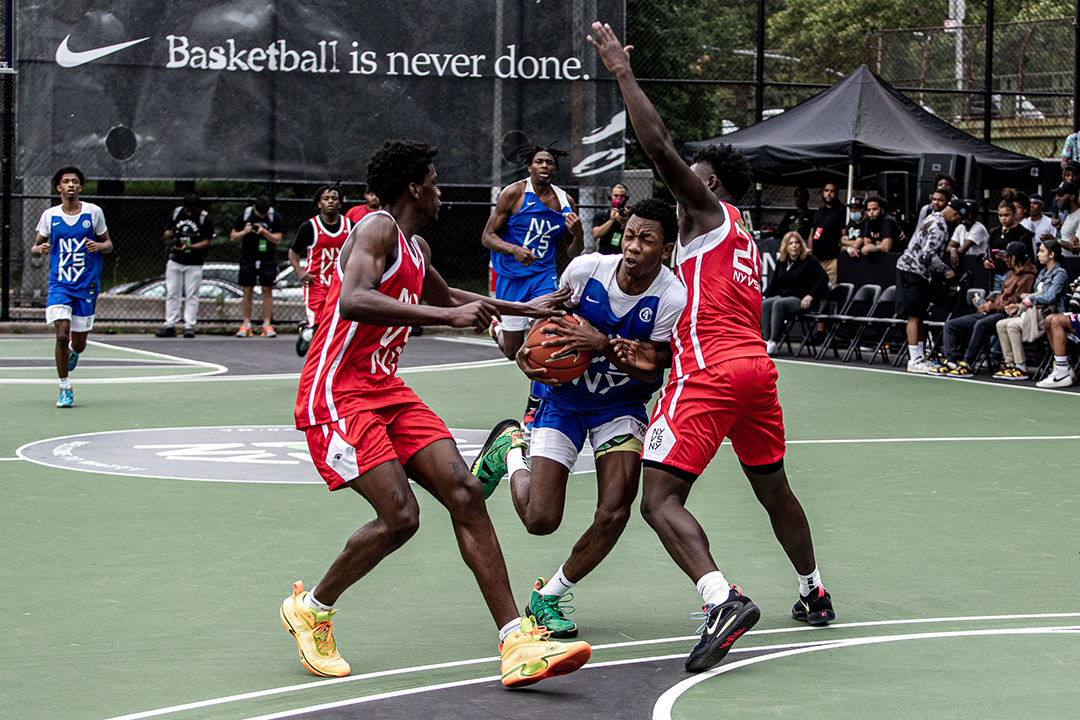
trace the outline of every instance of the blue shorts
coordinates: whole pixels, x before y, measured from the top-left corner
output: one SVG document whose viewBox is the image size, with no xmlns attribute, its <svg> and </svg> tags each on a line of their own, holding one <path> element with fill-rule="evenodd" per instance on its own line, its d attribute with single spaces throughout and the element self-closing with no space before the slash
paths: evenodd
<svg viewBox="0 0 1080 720">
<path fill-rule="evenodd" d="M 97 296 L 88 298 L 71 295 L 68 291 L 58 288 L 50 288 L 47 296 L 46 309 L 46 323 L 52 325 L 58 320 L 69 320 L 71 324 L 71 330 L 75 332 L 87 332 L 92 329 Z"/>
<path fill-rule="evenodd" d="M 530 457 L 540 456 L 550 458 L 571 469 L 584 445 L 585 440 L 588 435 L 595 452 L 615 437 L 627 435 L 631 436 L 639 442 L 633 449 L 640 453 L 640 441 L 644 436 L 648 419 L 645 404 L 587 413 L 564 408 L 544 397 L 535 416 L 530 443 Z"/>
<path fill-rule="evenodd" d="M 552 271 L 519 278 L 509 278 L 498 274 L 496 278 L 495 295 L 497 299 L 513 302 L 527 302 L 533 299 L 557 291 L 557 274 Z M 513 316 L 504 314 L 501 321 L 503 330 L 514 331 L 524 331 L 528 326 L 530 319 L 524 316 Z"/>
<path fill-rule="evenodd" d="M 1072 334 L 1080 339 L 1080 313 L 1069 313 L 1065 315 L 1070 321 L 1072 329 Z"/>
</svg>

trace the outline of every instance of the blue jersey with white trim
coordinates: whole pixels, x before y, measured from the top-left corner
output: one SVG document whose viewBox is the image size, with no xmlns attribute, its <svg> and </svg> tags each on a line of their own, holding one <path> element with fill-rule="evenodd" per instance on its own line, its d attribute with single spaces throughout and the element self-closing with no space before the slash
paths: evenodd
<svg viewBox="0 0 1080 720">
<path fill-rule="evenodd" d="M 38 233 L 50 240 L 50 267 L 49 284 L 50 290 L 61 290 L 73 296 L 91 298 L 99 294 L 103 263 L 102 252 L 89 252 L 85 245 L 106 232 L 100 207 L 83 201 L 81 211 L 77 216 L 64 215 L 61 205 L 51 208 L 44 213 L 38 227 Z M 48 232 L 42 232 L 46 223 Z"/>
<path fill-rule="evenodd" d="M 527 179 L 520 209 L 509 217 L 505 230 L 501 237 L 505 242 L 525 247 L 531 250 L 535 256 L 535 261 L 526 268 L 510 254 L 491 252 L 491 259 L 494 270 L 499 276 L 519 278 L 544 273 L 554 273 L 556 269 L 555 259 L 557 243 L 566 231 L 565 214 L 572 212 L 567 195 L 562 189 L 553 185 L 561 210 L 555 211 L 545 205 L 535 193 L 530 179 Z"/>
</svg>

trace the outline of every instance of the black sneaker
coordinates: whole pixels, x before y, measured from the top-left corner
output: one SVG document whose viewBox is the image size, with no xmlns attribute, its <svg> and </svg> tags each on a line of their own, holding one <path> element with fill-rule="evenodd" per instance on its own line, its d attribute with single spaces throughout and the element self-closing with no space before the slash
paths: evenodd
<svg viewBox="0 0 1080 720">
<path fill-rule="evenodd" d="M 183 330 L 183 337 L 188 339 L 196 337 L 194 329 L 188 327 Z"/>
<path fill-rule="evenodd" d="M 175 327 L 171 326 L 166 326 L 159 329 L 155 332 L 156 337 L 163 338 L 169 338 L 176 337 L 176 332 Z"/>
<path fill-rule="evenodd" d="M 295 348 L 297 355 L 301 357 L 305 357 L 311 344 L 311 331 L 310 327 L 306 321 L 301 321 L 298 325 L 298 330 Z"/>
<path fill-rule="evenodd" d="M 685 661 L 685 667 L 688 672 L 702 672 L 720 663 L 732 647 L 733 643 L 760 619 L 760 609 L 749 598 L 743 595 L 737 586 L 733 586 L 726 601 L 717 605 L 703 607 L 706 615 L 700 640 Z"/>
<path fill-rule="evenodd" d="M 831 603 L 831 595 L 821 586 L 811 589 L 809 596 L 801 596 L 792 609 L 792 615 L 793 619 L 813 625 L 823 625 L 835 619 L 835 613 Z"/>
</svg>

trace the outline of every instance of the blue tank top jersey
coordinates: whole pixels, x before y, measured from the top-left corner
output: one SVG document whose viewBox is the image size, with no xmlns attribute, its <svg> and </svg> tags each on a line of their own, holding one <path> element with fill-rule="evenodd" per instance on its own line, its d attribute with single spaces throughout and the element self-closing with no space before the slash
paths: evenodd
<svg viewBox="0 0 1080 720">
<path fill-rule="evenodd" d="M 566 193 L 560 188 L 553 185 L 561 210 L 555 211 L 546 206 L 535 193 L 530 178 L 526 182 L 521 208 L 508 219 L 502 239 L 506 242 L 528 248 L 535 254 L 536 260 L 526 268 L 510 254 L 491 252 L 491 259 L 494 270 L 500 276 L 511 278 L 527 277 L 543 273 L 554 273 L 556 269 L 555 259 L 557 243 L 566 232 L 565 214 L 572 211 Z"/>
<path fill-rule="evenodd" d="M 99 293 L 103 264 L 103 255 L 99 252 L 89 252 L 86 248 L 86 242 L 95 240 L 98 234 L 95 230 L 95 213 L 100 218 L 100 209 L 83 201 L 82 213 L 70 224 L 59 205 L 45 212 L 50 216 L 42 219 L 43 224 L 47 219 L 49 233 L 40 233 L 50 239 L 50 266 L 49 285 L 50 291 L 59 290 L 76 297 L 93 298 Z"/>
</svg>

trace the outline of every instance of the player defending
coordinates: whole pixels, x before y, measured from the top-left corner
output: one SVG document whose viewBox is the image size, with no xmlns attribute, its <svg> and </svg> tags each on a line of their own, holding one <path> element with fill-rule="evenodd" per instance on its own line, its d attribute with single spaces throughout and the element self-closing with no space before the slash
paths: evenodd
<svg viewBox="0 0 1080 720">
<path fill-rule="evenodd" d="M 289 261 L 301 282 L 305 307 L 306 319 L 300 323 L 296 345 L 296 353 L 302 357 L 306 355 L 320 316 L 327 295 L 339 252 L 352 227 L 352 222 L 340 214 L 341 200 L 339 189 L 325 184 L 319 188 L 315 196 L 315 203 L 318 213 L 299 228 L 293 243 L 288 252 Z"/>
<path fill-rule="evenodd" d="M 576 670 L 590 658 L 589 644 L 549 642 L 547 631 L 517 613 L 499 544 L 485 506 L 481 482 L 471 475 L 444 423 L 396 375 L 397 363 L 413 325 L 442 325 L 486 331 L 493 316 L 503 312 L 546 317 L 569 295 L 561 291 L 525 304 L 498 301 L 449 287 L 430 263 L 430 247 L 415 232 L 437 218 L 440 202 L 433 159 L 438 151 L 428 144 L 388 140 L 368 164 L 368 182 L 386 209 L 368 215 L 354 228 L 341 251 L 323 315 L 301 375 L 295 409 L 296 427 L 305 430 L 312 460 L 331 490 L 348 487 L 369 501 L 378 517 L 355 532 L 315 588 L 306 593 L 300 581 L 281 605 L 280 619 L 296 640 L 303 666 L 318 676 L 345 676 L 351 669 L 338 652 L 332 634 L 333 607 L 340 595 L 412 536 L 419 528 L 419 507 L 409 483 L 410 477 L 448 509 L 463 558 L 472 571 L 499 630 L 503 685 L 513 688 Z"/>
<path fill-rule="evenodd" d="M 61 408 L 74 407 L 74 396 L 69 378 L 86 346 L 88 334 L 93 327 L 96 301 L 100 288 L 104 254 L 110 253 L 113 248 L 101 209 L 96 205 L 79 199 L 85 180 L 84 174 L 75 166 L 60 168 L 53 176 L 53 185 L 60 194 L 62 203 L 43 211 L 37 226 L 35 242 L 30 251 L 33 256 L 49 254 L 50 270 L 46 312 L 46 322 L 54 326 L 56 335 L 55 360 L 60 389 L 56 407 Z"/>
<path fill-rule="evenodd" d="M 816 565 L 809 526 L 802 508 L 789 487 L 783 465 L 785 446 L 782 412 L 775 387 L 777 374 L 760 334 L 761 295 L 759 251 L 733 205 L 752 183 L 752 171 L 743 157 L 729 147 L 710 146 L 699 152 L 689 168 L 679 155 L 659 115 L 638 84 L 630 66 L 629 47 L 622 47 L 609 25 L 596 22 L 588 40 L 618 81 L 637 137 L 680 206 L 680 246 L 677 253 L 678 272 L 688 291 L 687 306 L 676 327 L 673 369 L 655 409 L 645 438 L 642 513 L 676 563 L 696 584 L 703 597 L 706 616 L 700 640 L 685 662 L 690 672 L 704 671 L 720 662 L 736 640 L 759 620 L 759 608 L 725 579 L 710 553 L 707 535 L 684 505 L 693 484 L 728 436 L 758 500 L 768 512 L 774 532 L 798 573 L 799 597 L 791 612 L 795 619 L 818 625 L 836 617 Z M 657 354 L 647 345 L 615 341 L 622 358 L 649 370 L 659 365 Z"/>
<path fill-rule="evenodd" d="M 501 300 L 525 302 L 553 291 L 557 285 L 556 254 L 557 244 L 564 235 L 569 234 L 568 254 L 572 258 L 578 255 L 584 247 L 583 228 L 574 200 L 550 181 L 558 169 L 558 158 L 568 154 L 564 151 L 536 146 L 519 149 L 519 157 L 526 166 L 529 177 L 506 186 L 501 192 L 485 227 L 482 237 L 482 244 L 491 251 L 491 260 L 496 276 L 495 297 Z M 513 359 L 524 341 L 529 318 L 518 315 L 504 315 L 493 330 L 500 348 L 508 359 Z M 530 430 L 539 398 L 535 386 L 526 407 L 524 423 Z"/>
<path fill-rule="evenodd" d="M 608 555 L 625 528 L 638 487 L 641 469 L 640 456 L 647 418 L 646 404 L 662 383 L 662 370 L 639 371 L 616 357 L 611 337 L 624 337 L 651 344 L 658 353 L 669 355 L 672 330 L 685 304 L 686 290 L 664 263 L 673 250 L 678 225 L 674 210 L 659 200 L 645 200 L 632 209 L 621 241 L 622 255 L 587 254 L 573 259 L 562 275 L 561 288 L 571 291 L 569 305 L 581 320 L 580 326 L 557 318 L 559 339 L 546 341 L 544 345 L 562 345 L 567 351 L 592 350 L 594 359 L 583 376 L 567 384 L 544 379 L 546 371 L 533 369 L 525 363 L 529 350 L 522 347 L 517 356 L 519 366 L 532 379 L 547 386 L 536 414 L 530 445 L 531 471 L 526 467 L 521 425 L 511 419 L 499 424 L 475 462 L 472 469 L 485 485 L 485 491 L 493 490 L 509 467 L 512 498 L 516 511 L 531 534 L 542 535 L 553 533 L 561 525 L 568 477 L 588 435 L 594 450 L 598 487 L 597 508 L 591 525 L 575 544 L 568 559 L 549 580 L 537 579 L 524 614 L 533 616 L 556 637 L 576 637 L 578 629 L 559 606 L 566 594 Z"/>
</svg>

